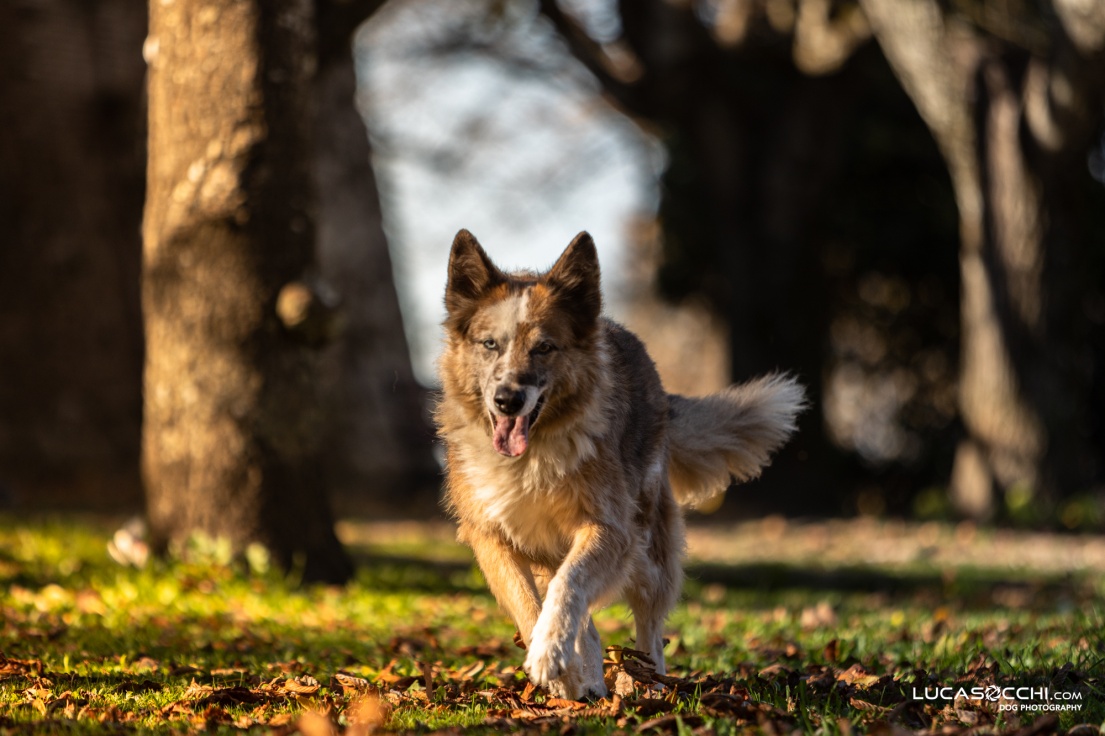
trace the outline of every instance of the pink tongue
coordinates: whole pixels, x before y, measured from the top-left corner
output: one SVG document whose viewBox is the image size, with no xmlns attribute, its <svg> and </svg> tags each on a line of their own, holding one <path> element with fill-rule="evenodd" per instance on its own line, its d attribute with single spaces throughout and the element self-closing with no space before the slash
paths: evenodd
<svg viewBox="0 0 1105 736">
<path fill-rule="evenodd" d="M 517 417 L 498 417 L 496 422 L 493 441 L 494 447 L 500 454 L 509 457 L 517 457 L 523 454 L 528 446 L 529 416 L 519 416 Z"/>
</svg>

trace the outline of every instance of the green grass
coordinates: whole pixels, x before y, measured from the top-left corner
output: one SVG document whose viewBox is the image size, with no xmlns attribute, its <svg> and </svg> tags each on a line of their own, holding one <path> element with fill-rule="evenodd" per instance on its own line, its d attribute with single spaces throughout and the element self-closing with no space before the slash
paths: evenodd
<svg viewBox="0 0 1105 736">
<path fill-rule="evenodd" d="M 511 626 L 499 612 L 465 551 L 438 538 L 422 545 L 410 539 L 378 544 L 351 533 L 360 573 L 349 587 L 297 587 L 274 572 L 228 563 L 218 545 L 194 545 L 186 561 L 152 563 L 142 570 L 117 566 L 104 551 L 113 527 L 94 520 L 0 520 L 0 733 L 189 732 L 356 732 L 354 709 L 377 692 L 389 711 L 386 730 L 420 732 L 459 728 L 483 733 L 574 728 L 588 733 L 631 730 L 653 720 L 662 733 L 688 733 L 699 727 L 727 734 L 755 729 L 841 733 L 905 728 L 916 731 L 1010 731 L 1041 718 L 1042 712 L 1008 713 L 985 701 L 915 701 L 911 692 L 936 687 L 1047 687 L 1081 694 L 1081 712 L 1059 711 L 1055 729 L 1105 721 L 1102 633 L 1105 629 L 1105 587 L 1094 577 L 1038 575 L 979 567 L 957 570 L 873 568 L 862 563 L 838 569 L 740 563 L 691 565 L 683 601 L 668 621 L 670 679 L 649 688 L 647 670 L 632 660 L 620 667 L 639 678 L 620 701 L 607 700 L 576 707 L 549 702 L 527 688 Z M 605 643 L 632 647 L 632 621 L 622 605 L 596 616 Z"/>
</svg>

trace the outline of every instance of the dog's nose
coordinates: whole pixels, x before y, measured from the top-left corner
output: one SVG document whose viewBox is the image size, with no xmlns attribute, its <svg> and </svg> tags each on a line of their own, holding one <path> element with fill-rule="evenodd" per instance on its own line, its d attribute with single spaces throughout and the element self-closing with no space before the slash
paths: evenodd
<svg viewBox="0 0 1105 736">
<path fill-rule="evenodd" d="M 512 389 L 505 386 L 501 386 L 496 391 L 494 397 L 495 406 L 504 414 L 509 416 L 517 413 L 524 406 L 526 398 L 526 393 L 524 390 Z"/>
</svg>

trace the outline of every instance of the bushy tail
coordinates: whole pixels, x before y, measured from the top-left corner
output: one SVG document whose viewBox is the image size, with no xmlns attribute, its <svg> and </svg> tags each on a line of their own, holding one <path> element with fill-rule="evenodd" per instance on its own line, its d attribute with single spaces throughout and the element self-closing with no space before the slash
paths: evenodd
<svg viewBox="0 0 1105 736">
<path fill-rule="evenodd" d="M 781 446 L 795 430 L 797 415 L 806 407 L 805 390 L 794 378 L 783 374 L 771 374 L 702 398 L 669 395 L 670 409 L 669 432 L 671 451 L 670 478 L 675 498 L 681 506 L 695 506 L 726 490 L 732 478 L 739 482 L 755 478 L 770 461 L 770 455 Z"/>
</svg>

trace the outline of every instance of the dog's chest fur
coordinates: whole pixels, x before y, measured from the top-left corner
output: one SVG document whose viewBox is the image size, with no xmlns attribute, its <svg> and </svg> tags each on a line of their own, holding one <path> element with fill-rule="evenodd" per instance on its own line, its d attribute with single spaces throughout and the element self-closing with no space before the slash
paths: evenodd
<svg viewBox="0 0 1105 736">
<path fill-rule="evenodd" d="M 587 495 L 591 492 L 584 477 L 585 466 L 597 460 L 599 436 L 579 429 L 574 432 L 540 437 L 522 459 L 502 458 L 491 451 L 485 433 L 481 431 L 465 432 L 454 445 L 453 469 L 463 481 L 458 491 L 465 493 L 464 505 L 475 511 L 475 515 L 465 515 L 472 521 L 474 517 L 501 534 L 517 548 L 535 559 L 552 562 L 562 558 L 581 519 L 581 511 L 593 504 Z M 606 423 L 598 419 L 591 426 L 602 426 Z"/>
</svg>

